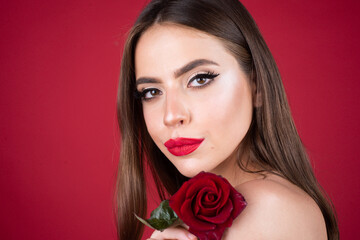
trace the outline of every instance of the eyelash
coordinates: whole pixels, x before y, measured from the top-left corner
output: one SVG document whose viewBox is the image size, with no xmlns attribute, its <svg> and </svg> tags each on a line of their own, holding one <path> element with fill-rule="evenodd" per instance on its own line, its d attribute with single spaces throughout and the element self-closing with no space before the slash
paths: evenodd
<svg viewBox="0 0 360 240">
<path fill-rule="evenodd" d="M 193 88 L 202 88 L 206 87 L 211 83 L 213 82 L 214 78 L 215 78 L 220 74 L 217 74 L 213 72 L 208 72 L 206 73 L 202 73 L 198 74 L 192 78 L 190 80 L 188 84 L 188 85 L 198 79 L 209 79 L 209 81 L 202 85 L 198 86 L 194 86 Z"/>
<path fill-rule="evenodd" d="M 188 86 L 193 82 L 197 80 L 198 79 L 204 79 L 208 80 L 205 84 L 198 86 L 194 86 L 191 88 L 196 88 L 198 89 L 206 87 L 211 84 L 216 77 L 220 75 L 218 74 L 210 71 L 206 73 L 202 73 L 198 74 L 191 78 L 187 85 Z M 162 94 L 161 91 L 155 88 L 147 88 L 149 89 L 145 89 L 142 91 L 136 91 L 135 94 L 135 98 L 140 99 L 144 101 L 149 101 L 156 97 L 149 98 L 145 98 L 146 94 L 149 92 L 154 90 L 160 92 L 159 96 L 160 95 Z"/>
</svg>

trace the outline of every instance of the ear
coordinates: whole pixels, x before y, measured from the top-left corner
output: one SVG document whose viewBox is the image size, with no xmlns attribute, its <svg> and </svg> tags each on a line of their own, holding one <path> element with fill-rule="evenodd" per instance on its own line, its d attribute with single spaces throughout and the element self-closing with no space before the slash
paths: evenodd
<svg viewBox="0 0 360 240">
<path fill-rule="evenodd" d="M 263 106 L 262 105 L 262 96 L 260 90 L 259 92 L 256 86 L 255 82 L 252 82 L 251 86 L 252 88 L 253 104 L 255 108 Z"/>
</svg>

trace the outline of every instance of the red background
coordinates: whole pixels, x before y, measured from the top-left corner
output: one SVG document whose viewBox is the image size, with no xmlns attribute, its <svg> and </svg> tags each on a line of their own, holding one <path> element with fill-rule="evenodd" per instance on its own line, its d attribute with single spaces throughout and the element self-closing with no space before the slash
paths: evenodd
<svg viewBox="0 0 360 240">
<path fill-rule="evenodd" d="M 125 35 L 146 1 L 95 0 L 49 1 L 41 0 L 27 1 L 2 1 L 0 12 L 0 185 L 0 239 L 115 239 L 112 206 L 112 193 L 118 155 L 118 139 L 115 111 L 116 90 L 119 72 L 121 50 Z M 360 116 L 358 99 L 360 91 L 359 2 L 354 0 L 337 1 L 333 0 L 304 1 L 286 0 L 244 0 L 243 2 L 257 22 L 279 66 L 297 127 L 314 165 L 316 174 L 320 182 L 332 198 L 337 210 L 342 239 L 360 239 L 359 228 L 360 149 L 358 140 Z M 151 196 L 150 208 L 158 201 Z"/>
</svg>

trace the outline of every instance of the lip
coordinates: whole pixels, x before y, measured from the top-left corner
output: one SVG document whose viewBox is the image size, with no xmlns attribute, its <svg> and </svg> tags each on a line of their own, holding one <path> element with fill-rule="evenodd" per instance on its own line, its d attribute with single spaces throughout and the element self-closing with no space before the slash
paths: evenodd
<svg viewBox="0 0 360 240">
<path fill-rule="evenodd" d="M 175 139 L 171 139 L 166 142 L 164 144 L 170 153 L 176 156 L 182 156 L 187 155 L 191 153 L 197 149 L 200 145 L 203 142 L 204 138 L 199 139 L 193 138 L 177 138 Z"/>
</svg>

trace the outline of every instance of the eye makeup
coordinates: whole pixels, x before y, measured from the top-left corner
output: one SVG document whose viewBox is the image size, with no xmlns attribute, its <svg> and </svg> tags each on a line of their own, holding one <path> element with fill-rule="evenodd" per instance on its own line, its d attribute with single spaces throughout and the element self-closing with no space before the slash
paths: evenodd
<svg viewBox="0 0 360 240">
<path fill-rule="evenodd" d="M 216 77 L 221 75 L 211 71 L 207 71 L 209 72 L 199 73 L 197 74 L 190 79 L 187 85 L 188 88 L 193 88 L 198 89 L 206 87 L 212 83 Z M 144 101 L 149 101 L 155 98 L 159 95 L 162 95 L 162 91 L 156 88 L 146 88 L 140 91 L 136 90 L 135 94 L 134 95 L 136 99 L 140 99 Z"/>
<path fill-rule="evenodd" d="M 155 88 L 147 88 L 141 91 L 137 91 L 134 94 L 134 95 L 136 99 L 140 99 L 144 101 L 148 101 L 156 97 L 155 95 L 162 95 L 162 93 L 159 89 Z M 151 94 L 152 97 L 149 97 L 146 95 Z"/>
<path fill-rule="evenodd" d="M 213 81 L 219 74 L 212 72 L 209 71 L 205 73 L 199 73 L 190 79 L 187 86 L 193 88 L 202 88 L 207 86 L 213 82 Z M 195 83 L 194 84 L 194 85 L 191 84 Z"/>
</svg>

